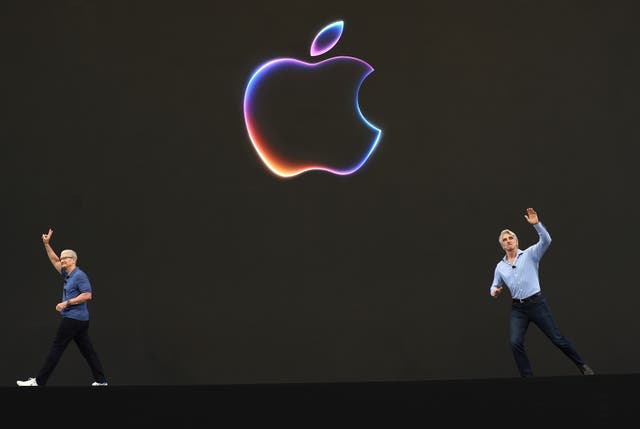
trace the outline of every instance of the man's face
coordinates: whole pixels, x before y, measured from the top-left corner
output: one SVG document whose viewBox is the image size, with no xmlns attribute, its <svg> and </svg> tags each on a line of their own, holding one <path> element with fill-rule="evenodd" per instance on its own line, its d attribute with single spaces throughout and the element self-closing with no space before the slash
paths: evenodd
<svg viewBox="0 0 640 429">
<path fill-rule="evenodd" d="M 75 261 L 70 253 L 67 253 L 63 252 L 60 257 L 61 267 L 66 269 L 73 265 Z"/>
<path fill-rule="evenodd" d="M 518 246 L 518 242 L 517 240 L 512 234 L 508 233 L 504 233 L 501 237 L 500 241 L 502 246 L 505 251 L 509 251 L 516 250 Z"/>
</svg>

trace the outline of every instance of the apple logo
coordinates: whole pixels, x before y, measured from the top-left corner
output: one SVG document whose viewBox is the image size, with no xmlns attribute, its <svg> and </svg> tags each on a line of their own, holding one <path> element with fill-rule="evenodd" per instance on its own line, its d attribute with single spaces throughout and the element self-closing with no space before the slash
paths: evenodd
<svg viewBox="0 0 640 429">
<path fill-rule="evenodd" d="M 358 102 L 359 91 L 366 77 L 373 72 L 373 67 L 361 59 L 349 56 L 336 56 L 314 63 L 305 62 L 294 58 L 277 58 L 267 61 L 255 69 L 247 83 L 244 96 L 244 116 L 247 132 L 255 150 L 262 161 L 273 174 L 285 178 L 293 177 L 312 170 L 319 170 L 337 175 L 349 175 L 360 169 L 370 157 L 380 141 L 382 130 L 369 122 L 363 115 Z M 337 21 L 326 26 L 316 35 L 311 44 L 310 53 L 312 57 L 320 56 L 334 47 L 342 35 L 345 22 Z M 339 146 L 341 151 L 349 154 L 331 158 L 331 144 Z M 282 144 L 288 137 L 289 147 Z M 314 120 L 311 126 L 302 124 Z M 356 129 L 352 134 L 343 135 Z M 349 100 L 344 101 L 345 93 Z"/>
</svg>

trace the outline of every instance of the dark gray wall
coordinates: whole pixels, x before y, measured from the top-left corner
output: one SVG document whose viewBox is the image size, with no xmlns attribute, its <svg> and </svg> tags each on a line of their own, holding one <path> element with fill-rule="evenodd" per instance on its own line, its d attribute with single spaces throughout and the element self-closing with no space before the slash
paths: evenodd
<svg viewBox="0 0 640 429">
<path fill-rule="evenodd" d="M 399 380 L 517 376 L 508 343 L 509 295 L 495 302 L 487 295 L 494 267 L 501 255 L 496 233 L 507 226 L 517 231 L 525 248 L 538 238 L 523 217 L 526 207 L 534 206 L 555 240 L 541 263 L 540 278 L 562 330 L 600 374 L 639 371 L 636 270 L 638 222 L 636 143 L 640 68 L 637 11 L 634 1 L 453 1 L 401 2 L 240 2 L 232 6 L 203 1 L 77 1 L 45 2 L 3 1 L 0 6 L 2 196 L 4 283 L 0 384 L 36 374 L 56 330 L 61 282 L 47 260 L 39 236 L 52 227 L 54 249 L 74 248 L 94 285 L 91 333 L 112 384 L 181 384 Z M 257 157 L 245 131 L 241 99 L 253 68 L 271 58 L 289 56 L 309 60 L 308 47 L 318 30 L 337 19 L 345 19 L 345 33 L 329 55 L 352 55 L 368 61 L 375 69 L 361 89 L 360 104 L 366 117 L 385 131 L 378 149 L 358 173 L 344 178 L 314 171 L 285 181 L 269 173 Z M 572 364 L 532 326 L 527 342 L 537 375 L 575 374 Z M 68 348 L 50 384 L 83 384 L 90 374 L 75 346 Z"/>
</svg>

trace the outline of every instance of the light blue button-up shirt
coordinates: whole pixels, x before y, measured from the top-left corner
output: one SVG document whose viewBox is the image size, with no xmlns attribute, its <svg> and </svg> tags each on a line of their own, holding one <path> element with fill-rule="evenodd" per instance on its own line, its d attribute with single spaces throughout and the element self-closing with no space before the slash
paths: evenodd
<svg viewBox="0 0 640 429">
<path fill-rule="evenodd" d="M 510 291 L 512 298 L 517 299 L 524 299 L 540 291 L 538 271 L 539 263 L 541 258 L 548 248 L 552 241 L 550 235 L 542 224 L 539 222 L 533 226 L 539 234 L 539 241 L 535 244 L 524 250 L 518 249 L 516 258 L 513 264 L 508 263 L 506 254 L 503 258 L 497 265 L 495 269 L 493 282 L 490 288 L 490 295 L 497 288 L 505 284 Z"/>
</svg>

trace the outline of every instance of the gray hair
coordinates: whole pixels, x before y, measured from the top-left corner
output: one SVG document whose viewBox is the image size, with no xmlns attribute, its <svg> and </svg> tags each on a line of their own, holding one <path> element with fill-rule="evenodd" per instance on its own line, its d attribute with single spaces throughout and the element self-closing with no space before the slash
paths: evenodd
<svg viewBox="0 0 640 429">
<path fill-rule="evenodd" d="M 68 249 L 66 249 L 61 252 L 61 257 L 63 254 L 67 254 L 70 256 L 75 260 L 77 261 L 77 254 L 74 250 Z"/>
<path fill-rule="evenodd" d="M 498 237 L 498 240 L 501 245 L 501 239 L 504 234 L 509 234 L 513 236 L 517 241 L 518 239 L 518 238 L 516 234 L 512 231 L 508 229 L 503 229 L 500 233 Z"/>
</svg>

